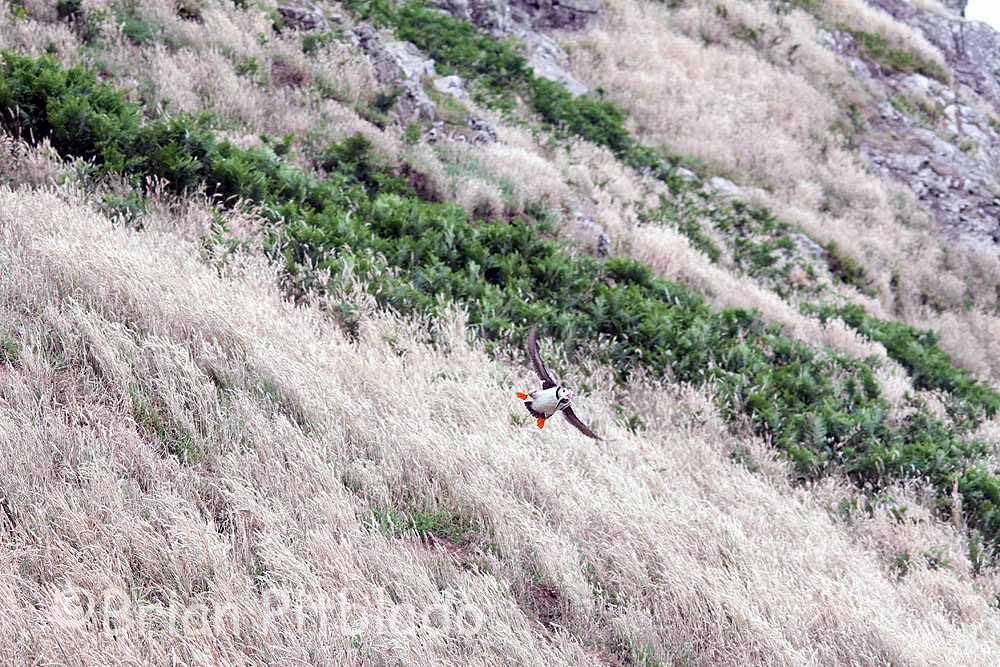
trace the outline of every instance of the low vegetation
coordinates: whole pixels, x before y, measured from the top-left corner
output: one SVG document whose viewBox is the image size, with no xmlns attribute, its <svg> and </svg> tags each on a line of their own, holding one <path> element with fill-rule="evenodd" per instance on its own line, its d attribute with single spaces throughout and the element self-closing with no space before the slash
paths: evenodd
<svg viewBox="0 0 1000 667">
<path fill-rule="evenodd" d="M 384 0 L 359 1 L 350 4 L 356 13 L 392 27 L 397 37 L 413 43 L 435 61 L 436 68 L 440 74 L 457 73 L 475 83 L 478 101 L 502 110 L 512 110 L 522 101 L 549 127 L 564 135 L 576 136 L 607 148 L 630 166 L 653 175 L 674 188 L 684 187 L 685 182 L 677 177 L 676 169 L 679 159 L 666 159 L 659 152 L 637 142 L 625 126 L 626 113 L 612 102 L 590 95 L 574 97 L 562 85 L 537 76 L 513 44 L 485 35 L 469 22 L 460 20 L 413 1 L 396 8 Z"/>
<path fill-rule="evenodd" d="M 686 236 L 694 246 L 715 262 L 722 261 L 736 271 L 749 276 L 785 298 L 793 293 L 809 294 L 819 292 L 822 288 L 814 263 L 803 255 L 796 241 L 796 234 L 804 241 L 806 237 L 762 208 L 745 205 L 739 201 L 725 201 L 705 191 L 687 191 L 660 198 L 659 206 L 644 213 L 642 221 L 673 226 Z"/>
<path fill-rule="evenodd" d="M 527 327 L 535 324 L 570 353 L 601 340 L 599 359 L 618 369 L 620 379 L 641 368 L 679 381 L 712 386 L 726 418 L 744 420 L 788 455 L 804 478 L 841 470 L 861 485 L 877 488 L 900 478 L 925 478 L 935 486 L 946 509 L 954 486 L 962 496 L 965 515 L 991 545 L 1000 540 L 1000 481 L 979 463 L 989 448 L 983 443 L 961 437 L 950 425 L 921 411 L 893 420 L 875 377 L 876 362 L 809 348 L 742 309 L 714 310 L 689 289 L 654 276 L 648 267 L 629 259 L 573 256 L 524 221 L 471 221 L 458 206 L 421 199 L 404 178 L 383 166 L 360 136 L 330 147 L 317 165 L 326 175 L 312 176 L 268 149 L 244 149 L 216 139 L 207 119 L 186 117 L 144 122 L 138 108 L 83 68 L 64 69 L 52 60 L 4 53 L 0 79 L 0 104 L 6 128 L 36 141 L 47 137 L 61 154 L 92 160 L 99 170 L 119 172 L 137 183 L 150 176 L 166 179 L 177 192 L 203 187 L 225 205 L 239 198 L 261 206 L 273 222 L 270 247 L 280 254 L 291 283 L 300 289 L 325 289 L 322 270 L 336 277 L 348 265 L 380 303 L 402 312 L 433 313 L 450 302 L 467 308 L 470 326 L 486 340 L 519 344 Z"/>
<path fill-rule="evenodd" d="M 869 315 L 857 304 L 850 304 L 842 306 L 824 306 L 807 308 L 825 322 L 831 318 L 839 318 L 867 338 L 882 344 L 891 358 L 899 362 L 910 374 L 916 388 L 945 391 L 954 399 L 950 406 L 954 418 L 961 422 L 976 425 L 984 419 L 994 417 L 1000 410 L 1000 394 L 989 386 L 977 380 L 967 371 L 955 367 L 948 357 L 938 345 L 938 336 L 930 330 L 919 330 L 902 322 L 882 320 Z"/>
<path fill-rule="evenodd" d="M 112 225 L 69 192 L 0 187 L 0 305 L 4 327 L 15 332 L 27 363 L 0 368 L 3 457 L 0 466 L 0 549 L 12 566 L 1 581 L 10 640 L 0 645 L 6 663 L 58 662 L 71 654 L 88 663 L 201 661 L 232 665 L 258 661 L 372 665 L 395 664 L 713 664 L 721 667 L 765 663 L 990 664 L 997 651 L 1000 622 L 983 588 L 990 580 L 970 578 L 958 539 L 945 536 L 938 522 L 875 523 L 862 511 L 845 521 L 831 517 L 820 483 L 809 493 L 793 488 L 744 428 L 729 435 L 706 395 L 687 386 L 637 384 L 651 428 L 635 436 L 614 424 L 613 398 L 603 389 L 579 400 L 613 442 L 591 444 L 561 423 L 543 430 L 510 427 L 511 383 L 528 379 L 529 368 L 496 364 L 446 316 L 434 345 L 412 340 L 420 324 L 387 312 L 371 312 L 355 340 L 343 335 L 316 303 L 294 307 L 283 299 L 261 262 L 221 272 L 201 260 L 199 245 L 169 229 L 142 235 Z M 136 424 L 126 388 L 134 383 L 179 421 L 199 423 L 199 463 L 181 466 Z M 295 398 L 309 427 L 299 427 L 262 394 L 262 385 Z M 761 475 L 729 463 L 727 448 L 738 441 L 765 467 Z M 905 577 L 888 565 L 899 552 L 913 555 Z M 98 360 L 111 360 L 126 374 L 99 373 Z M 924 553 L 951 565 L 932 572 Z M 891 543 L 882 548 L 869 546 L 874 532 Z M 93 622 L 75 623 L 93 605 Z"/>
<path fill-rule="evenodd" d="M 916 72 L 944 83 L 948 83 L 948 74 L 940 64 L 923 57 L 916 52 L 892 46 L 886 37 L 878 33 L 851 29 L 845 25 L 840 27 L 850 34 L 854 39 L 860 55 L 865 59 L 894 71 L 906 73 Z"/>
</svg>

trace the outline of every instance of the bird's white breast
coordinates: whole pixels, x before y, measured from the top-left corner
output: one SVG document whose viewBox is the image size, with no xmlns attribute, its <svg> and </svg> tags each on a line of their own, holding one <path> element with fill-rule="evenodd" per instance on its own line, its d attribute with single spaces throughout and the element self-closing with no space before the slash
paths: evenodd
<svg viewBox="0 0 1000 667">
<path fill-rule="evenodd" d="M 532 398 L 532 402 L 531 407 L 535 410 L 544 414 L 550 416 L 556 411 L 558 403 L 557 392 L 557 387 L 552 387 L 535 392 Z"/>
</svg>

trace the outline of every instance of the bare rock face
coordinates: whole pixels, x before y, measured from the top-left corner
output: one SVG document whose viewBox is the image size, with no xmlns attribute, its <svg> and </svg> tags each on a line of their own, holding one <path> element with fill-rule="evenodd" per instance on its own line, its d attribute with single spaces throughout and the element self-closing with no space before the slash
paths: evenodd
<svg viewBox="0 0 1000 667">
<path fill-rule="evenodd" d="M 955 12 L 956 15 L 963 15 L 969 0 L 941 0 L 941 4 Z"/>
<path fill-rule="evenodd" d="M 822 33 L 821 40 L 843 57 L 856 76 L 889 100 L 867 118 L 869 127 L 859 142 L 860 151 L 877 171 L 907 186 L 937 219 L 946 238 L 1000 250 L 1000 114 L 1000 34 L 986 24 L 965 21 L 957 15 L 943 15 L 919 9 L 905 0 L 868 0 L 872 4 L 920 31 L 945 57 L 953 81 L 945 83 L 920 75 L 888 71 L 860 60 L 850 34 L 837 32 Z"/>
<path fill-rule="evenodd" d="M 450 76 L 440 77 L 433 81 L 433 86 L 438 92 L 450 95 L 460 100 L 468 100 L 469 96 L 463 79 L 455 74 Z"/>
<path fill-rule="evenodd" d="M 1000 34 L 989 25 L 978 21 L 967 21 L 917 9 L 903 0 L 874 0 L 872 3 L 898 19 L 918 29 L 936 47 L 943 53 L 955 77 L 957 83 L 970 89 L 1000 109 Z"/>
<path fill-rule="evenodd" d="M 560 30 L 564 29 L 577 30 L 586 27 L 599 13 L 600 3 L 595 0 L 438 0 L 433 4 L 451 15 L 469 21 L 496 36 L 505 36 L 518 31 Z"/>
<path fill-rule="evenodd" d="M 513 0 L 512 5 L 514 13 L 523 15 L 525 21 L 530 23 L 531 27 L 537 30 L 578 30 L 587 26 L 599 14 L 600 4 L 597 0 Z"/>
<path fill-rule="evenodd" d="M 511 4 L 497 0 L 437 0 L 432 4 L 456 18 L 468 21 L 485 31 L 497 36 L 510 34 L 514 28 L 514 21 Z"/>
<path fill-rule="evenodd" d="M 589 90 L 586 86 L 569 73 L 568 55 L 554 40 L 542 33 L 529 31 L 519 34 L 520 39 L 528 49 L 528 61 L 537 76 L 562 84 L 574 97 L 586 94 Z"/>
<path fill-rule="evenodd" d="M 611 240 L 605 229 L 599 224 L 595 222 L 592 218 L 582 211 L 576 211 L 574 214 L 574 224 L 577 228 L 577 233 L 586 239 L 591 239 L 593 243 L 593 252 L 599 257 L 604 257 L 608 256 L 611 246 Z"/>
<path fill-rule="evenodd" d="M 381 85 L 399 90 L 400 94 L 394 106 L 393 112 L 401 124 L 416 119 L 430 121 L 435 118 L 436 106 L 424 90 L 423 78 L 435 76 L 434 61 L 428 58 L 412 43 L 404 41 L 382 41 L 378 34 L 368 26 L 361 26 L 355 30 L 354 36 L 358 45 L 370 58 L 376 78 Z"/>
<path fill-rule="evenodd" d="M 294 30 L 307 31 L 324 31 L 329 30 L 335 25 L 343 24 L 344 17 L 326 8 L 320 8 L 317 4 L 304 0 L 291 0 L 277 6 L 276 10 L 285 26 Z"/>
<path fill-rule="evenodd" d="M 538 76 L 563 84 L 575 96 L 585 94 L 589 89 L 571 75 L 568 69 L 568 56 L 560 46 L 543 32 L 548 30 L 583 29 L 598 15 L 600 4 L 596 0 L 437 0 L 434 5 L 455 17 L 469 21 L 481 29 L 497 37 L 514 37 L 526 46 L 528 62 Z"/>
</svg>

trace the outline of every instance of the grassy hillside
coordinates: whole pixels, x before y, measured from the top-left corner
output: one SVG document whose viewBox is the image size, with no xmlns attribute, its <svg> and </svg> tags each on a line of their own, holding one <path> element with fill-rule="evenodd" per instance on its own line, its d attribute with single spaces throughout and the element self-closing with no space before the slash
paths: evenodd
<svg viewBox="0 0 1000 667">
<path fill-rule="evenodd" d="M 916 562 L 907 578 L 892 577 L 811 498 L 729 462 L 730 435 L 706 397 L 693 390 L 634 387 L 652 427 L 638 437 L 615 425 L 613 407 L 596 395 L 577 408 L 613 441 L 597 448 L 556 424 L 541 433 L 518 425 L 520 406 L 483 411 L 529 381 L 527 368 L 510 373 L 467 344 L 459 317 L 433 348 L 413 341 L 414 325 L 391 317 L 373 317 L 353 343 L 316 308 L 291 308 L 267 284 L 268 272 L 254 262 L 222 278 L 196 260 L 198 249 L 158 234 L 129 232 L 50 194 L 1 192 L 4 246 L 3 317 L 17 337 L 18 361 L 3 371 L 4 446 L 5 554 L 20 573 L 4 585 L 17 642 L 5 644 L 9 659 L 73 652 L 88 660 L 165 659 L 172 652 L 196 661 L 295 660 L 524 662 L 776 662 L 806 660 L 929 663 L 956 659 L 985 665 L 995 650 L 996 612 L 949 568 L 930 569 Z M 375 623 L 406 605 L 469 604 L 485 617 L 481 634 L 423 629 L 414 636 Z M 345 595 L 358 629 L 296 627 L 292 617 L 255 622 L 282 592 L 316 604 Z M 109 591 L 124 596 L 113 628 L 75 626 L 56 612 L 63 589 L 100 599 Z M 242 622 L 239 641 L 230 630 L 202 634 L 164 619 L 191 608 L 224 609 Z M 176 455 L 179 433 L 185 433 L 196 458 Z M 962 609 L 959 623 L 937 607 Z M 104 564 L 78 558 L 83 548 Z M 30 632 L 40 622 L 52 633 Z"/>
<path fill-rule="evenodd" d="M 864 221 L 842 210 L 828 219 L 894 237 L 850 236 L 789 212 L 795 196 L 767 166 L 745 172 L 771 194 L 732 200 L 702 188 L 723 162 L 683 151 L 691 129 L 666 143 L 631 92 L 637 83 L 594 66 L 608 93 L 578 97 L 532 72 L 519 47 L 417 4 L 338 5 L 347 22 L 372 23 L 432 55 L 439 73 L 461 73 L 472 98 L 437 103 L 454 127 L 462 109 L 495 125 L 496 143 L 428 142 L 419 121 L 393 122 L 398 90 L 374 85 L 377 74 L 343 29 L 321 33 L 294 31 L 269 5 L 222 3 L 15 3 L 0 20 L 0 262 L 12 269 L 0 279 L 0 435 L 13 455 L 0 471 L 0 552 L 16 573 L 3 590 L 19 640 L 6 648 L 8 661 L 60 659 L 68 651 L 87 661 L 287 662 L 522 664 L 988 664 L 997 651 L 1000 481 L 995 465 L 1000 403 L 987 345 L 980 365 L 952 352 L 996 325 L 982 258 L 870 208 Z M 553 367 L 584 393 L 577 411 L 610 441 L 589 445 L 559 420 L 537 433 L 511 392 L 533 384 L 519 349 L 531 325 L 540 326 Z M 892 22 L 845 2 L 841 14 L 794 10 L 794 26 L 826 21 L 883 35 L 882 57 L 947 78 L 930 48 Z M 605 36 L 658 7 L 612 6 L 574 58 L 600 53 Z M 599 257 L 574 218 L 591 211 L 611 239 L 611 257 Z M 745 36 L 704 46 L 701 57 L 726 61 Z M 928 292 L 932 273 L 941 284 L 966 279 L 964 296 Z M 823 96 L 815 70 L 779 72 Z M 760 74 L 778 70 L 761 54 L 751 59 Z M 77 615 L 110 599 L 112 613 Z M 670 24 L 682 33 L 690 11 L 681 9 Z M 208 632 L 198 632 L 191 619 L 207 613 Z M 751 11 L 734 0 L 725 12 Z"/>
</svg>

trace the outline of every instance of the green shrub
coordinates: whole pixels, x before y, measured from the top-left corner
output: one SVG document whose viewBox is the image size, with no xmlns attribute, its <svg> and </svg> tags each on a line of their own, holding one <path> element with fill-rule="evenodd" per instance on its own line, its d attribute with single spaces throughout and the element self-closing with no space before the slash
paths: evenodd
<svg viewBox="0 0 1000 667">
<path fill-rule="evenodd" d="M 15 339 L 6 333 L 0 332 L 0 361 L 12 364 L 16 362 L 19 358 L 18 348 Z"/>
<path fill-rule="evenodd" d="M 92 73 L 80 68 L 63 69 L 56 60 L 46 57 L 36 59 L 0 51 L 0 107 L 4 112 L 0 117 L 0 125 L 14 134 L 22 136 L 48 137 L 61 154 L 107 163 L 112 170 L 125 170 L 129 160 L 129 139 L 138 131 L 140 115 L 136 107 L 127 103 L 125 96 L 109 86 L 98 82 Z"/>
<path fill-rule="evenodd" d="M 828 267 L 835 278 L 842 283 L 853 286 L 863 293 L 868 293 L 870 289 L 870 282 L 861 264 L 851 257 L 842 253 L 836 242 L 830 241 L 823 247 L 826 251 Z"/>
<path fill-rule="evenodd" d="M 499 108 L 511 109 L 515 102 L 514 95 L 533 77 L 524 57 L 517 53 L 512 44 L 486 36 L 476 29 L 471 23 L 459 20 L 416 2 L 409 2 L 396 9 L 381 4 L 376 10 L 380 19 L 391 24 L 398 38 L 412 42 L 434 60 L 439 74 L 446 75 L 457 73 L 479 84 L 474 93 L 478 100 Z"/>
<path fill-rule="evenodd" d="M 918 330 L 902 322 L 881 320 L 869 315 L 859 306 L 851 304 L 839 307 L 829 305 L 816 307 L 807 306 L 806 310 L 819 316 L 822 322 L 835 317 L 842 320 L 867 338 L 882 344 L 890 357 L 900 363 L 910 373 L 915 387 L 920 389 L 945 391 L 955 399 L 948 406 L 953 416 L 961 422 L 977 424 L 984 418 L 995 416 L 1000 409 L 1000 395 L 989 386 L 976 380 L 969 372 L 955 367 L 938 344 L 938 336 L 930 330 Z"/>
<path fill-rule="evenodd" d="M 343 32 L 338 30 L 318 33 L 314 32 L 305 34 L 302 39 L 302 50 L 305 55 L 314 55 L 329 44 L 335 42 L 343 37 Z"/>
<path fill-rule="evenodd" d="M 418 122 L 412 121 L 406 125 L 407 126 L 403 134 L 402 139 L 404 143 L 411 146 L 419 143 L 422 135 L 422 127 Z"/>
<path fill-rule="evenodd" d="M 109 219 L 118 221 L 128 226 L 142 229 L 142 218 L 146 215 L 147 209 L 146 200 L 135 191 L 130 191 L 123 195 L 112 193 L 106 193 L 101 198 L 100 207 L 102 211 Z"/>
<path fill-rule="evenodd" d="M 59 0 L 56 4 L 56 9 L 58 17 L 62 20 L 78 18 L 81 14 L 82 8 L 81 10 L 82 0 Z"/>
<path fill-rule="evenodd" d="M 138 426 L 144 430 L 147 434 L 160 442 L 166 453 L 177 457 L 180 462 L 186 464 L 197 464 L 202 458 L 202 454 L 195 445 L 191 435 L 171 422 L 162 412 L 140 389 L 133 387 L 129 393 L 133 416 Z"/>
<path fill-rule="evenodd" d="M 116 7 L 114 14 L 117 21 L 121 27 L 124 35 L 135 45 L 144 45 L 153 42 L 158 34 L 159 30 L 152 25 L 132 8 L 126 7 Z"/>
<path fill-rule="evenodd" d="M 841 25 L 842 30 L 851 34 L 855 41 L 861 57 L 894 71 L 903 72 L 916 72 L 938 80 L 946 84 L 949 79 L 947 72 L 938 64 L 913 52 L 891 46 L 887 39 L 882 34 L 855 30 Z"/>
<path fill-rule="evenodd" d="M 412 532 L 422 539 L 433 537 L 447 540 L 456 545 L 467 544 L 473 536 L 475 526 L 471 521 L 443 510 L 431 511 L 421 510 L 401 511 L 391 506 L 376 507 L 372 512 L 372 521 L 382 533 L 389 537 L 401 537 Z"/>
<path fill-rule="evenodd" d="M 670 225 L 685 234 L 696 248 L 702 251 L 714 262 L 724 261 L 734 269 L 759 281 L 783 296 L 795 290 L 818 291 L 816 273 L 809 261 L 801 255 L 793 239 L 794 229 L 776 218 L 766 209 L 746 205 L 738 201 L 719 201 L 707 193 L 687 190 L 669 197 L 661 197 L 658 208 L 645 211 L 640 218 L 644 221 Z M 788 280 L 794 267 L 799 267 L 806 279 L 799 285 Z M 716 231 L 715 237 L 727 250 L 726 258 L 714 239 L 706 233 L 703 225 Z"/>
</svg>

